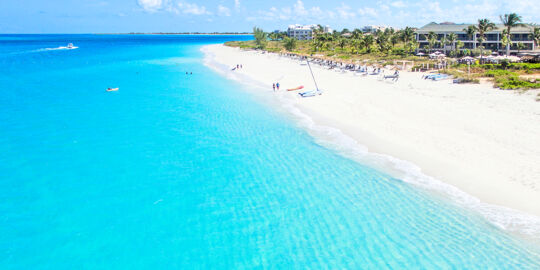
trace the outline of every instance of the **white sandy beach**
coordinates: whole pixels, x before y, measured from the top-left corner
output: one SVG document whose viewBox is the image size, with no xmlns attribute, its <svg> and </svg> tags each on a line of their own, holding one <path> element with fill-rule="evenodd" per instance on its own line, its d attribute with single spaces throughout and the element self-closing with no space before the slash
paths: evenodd
<svg viewBox="0 0 540 270">
<path fill-rule="evenodd" d="M 283 89 L 304 85 L 306 90 L 315 89 L 308 68 L 297 61 L 275 55 L 244 51 L 219 45 L 211 45 L 203 49 L 211 60 L 227 67 L 242 63 L 243 68 L 237 71 L 221 70 L 268 86 L 259 90 L 272 92 L 272 83 L 279 80 L 281 91 L 272 94 L 290 102 L 313 120 L 315 124 L 337 128 L 360 144 L 367 147 L 370 153 L 386 155 L 414 164 L 420 168 L 423 174 L 443 182 L 445 189 L 458 189 L 479 199 L 478 206 L 492 212 L 505 211 L 509 208 L 540 217 L 540 102 L 535 101 L 536 91 L 520 94 L 514 91 L 495 90 L 491 85 L 453 85 L 450 80 L 435 82 L 421 79 L 422 74 L 402 72 L 399 81 L 395 83 L 379 81 L 376 76 L 357 76 L 351 73 L 341 73 L 313 65 L 313 70 L 320 88 L 324 90 L 324 95 L 304 99 L 296 95 L 298 91 L 288 92 Z M 514 220 L 501 221 L 506 226 Z M 403 178 L 408 176 L 396 174 Z M 516 220 L 514 226 L 521 222 Z"/>
</svg>

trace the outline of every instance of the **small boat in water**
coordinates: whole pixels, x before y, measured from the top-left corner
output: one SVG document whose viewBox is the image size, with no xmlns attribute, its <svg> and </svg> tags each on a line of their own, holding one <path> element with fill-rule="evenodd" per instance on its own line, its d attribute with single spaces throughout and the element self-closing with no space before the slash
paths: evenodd
<svg viewBox="0 0 540 270">
<path fill-rule="evenodd" d="M 73 44 L 74 43 L 69 43 L 66 48 L 69 49 L 74 49 L 78 47 L 74 47 Z"/>
<path fill-rule="evenodd" d="M 106 92 L 107 90 L 109 92 L 113 91 L 117 91 L 120 89 L 118 88 L 107 88 Z"/>
</svg>

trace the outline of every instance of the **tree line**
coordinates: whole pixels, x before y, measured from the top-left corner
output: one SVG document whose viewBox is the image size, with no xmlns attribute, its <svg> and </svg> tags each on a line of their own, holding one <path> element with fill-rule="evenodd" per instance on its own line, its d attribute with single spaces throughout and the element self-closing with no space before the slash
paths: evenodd
<svg viewBox="0 0 540 270">
<path fill-rule="evenodd" d="M 415 28 L 409 27 L 399 30 L 388 28 L 384 30 L 378 30 L 373 33 L 365 33 L 359 29 L 350 30 L 346 28 L 340 31 L 335 30 L 331 33 L 324 32 L 324 28 L 320 24 L 313 29 L 312 39 L 307 41 L 301 41 L 308 43 L 311 51 L 315 53 L 329 51 L 354 54 L 375 53 L 401 55 L 411 55 L 420 46 L 416 38 Z M 299 41 L 292 37 L 288 37 L 287 32 L 277 32 L 267 33 L 258 27 L 254 27 L 253 32 L 257 49 L 265 49 L 269 41 L 278 42 L 288 51 L 294 51 L 298 46 Z M 457 56 L 464 44 L 454 32 L 440 39 L 435 32 L 431 32 L 422 36 L 427 42 L 427 50 L 430 51 L 439 46 L 443 46 L 447 45 L 451 46 L 450 52 L 451 56 Z M 462 30 L 469 36 L 469 40 L 473 40 L 475 36 L 479 46 L 481 56 L 485 49 L 483 45 L 487 38 L 485 34 L 495 29 L 496 25 L 488 19 L 479 19 L 477 24 L 469 26 Z M 501 41 L 506 50 L 508 56 L 512 43 L 511 37 L 511 32 L 514 28 L 525 25 L 522 21 L 522 17 L 515 13 L 500 15 L 501 23 L 506 27 L 502 32 L 502 37 Z M 535 27 L 530 36 L 537 46 L 540 44 L 540 27 Z M 518 50 L 524 49 L 525 44 L 517 42 L 516 46 Z"/>
</svg>

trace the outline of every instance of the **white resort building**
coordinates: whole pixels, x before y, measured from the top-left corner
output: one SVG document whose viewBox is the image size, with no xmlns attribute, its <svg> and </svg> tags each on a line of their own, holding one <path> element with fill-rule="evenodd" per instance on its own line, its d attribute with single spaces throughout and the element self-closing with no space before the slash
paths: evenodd
<svg viewBox="0 0 540 270">
<path fill-rule="evenodd" d="M 301 25 L 297 24 L 295 25 L 289 25 L 288 30 L 287 28 L 287 33 L 289 37 L 293 37 L 299 40 L 311 40 L 313 37 L 313 30 L 319 27 L 316 25 Z M 332 29 L 328 26 L 323 26 L 323 32 L 326 33 L 331 33 Z"/>
<path fill-rule="evenodd" d="M 364 26 L 361 31 L 365 33 L 374 33 L 378 31 L 378 30 L 383 31 L 389 27 L 384 26 L 368 25 L 366 26 Z"/>
<path fill-rule="evenodd" d="M 416 32 L 416 39 L 419 44 L 419 50 L 425 50 L 429 43 L 427 39 L 428 34 L 431 32 L 436 33 L 438 41 L 440 41 L 449 34 L 454 33 L 456 34 L 458 38 L 464 45 L 460 50 L 469 49 L 469 50 L 476 49 L 479 45 L 477 32 L 473 37 L 468 36 L 465 29 L 472 24 L 439 23 L 441 24 L 432 22 L 420 28 Z M 539 49 L 535 45 L 531 35 L 535 27 L 528 25 L 511 28 L 511 36 L 512 44 L 509 51 L 513 53 L 518 51 L 517 43 L 522 43 L 525 45 L 524 49 L 518 50 L 522 52 L 531 52 Z M 486 50 L 505 52 L 506 47 L 502 45 L 502 32 L 505 28 L 505 26 L 501 24 L 497 24 L 493 30 L 485 34 L 485 40 L 482 44 Z M 448 51 L 452 49 L 452 45 L 443 45 L 439 43 L 433 47 L 436 50 Z"/>
</svg>

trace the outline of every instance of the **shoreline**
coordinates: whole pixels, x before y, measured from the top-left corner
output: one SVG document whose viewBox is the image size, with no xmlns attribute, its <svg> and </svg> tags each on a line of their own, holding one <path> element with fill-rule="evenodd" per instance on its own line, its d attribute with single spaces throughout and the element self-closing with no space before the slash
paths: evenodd
<svg viewBox="0 0 540 270">
<path fill-rule="evenodd" d="M 320 96 L 302 99 L 294 92 L 288 92 L 282 89 L 303 85 L 309 90 L 314 87 L 307 67 L 297 61 L 273 55 L 241 50 L 220 45 L 203 46 L 206 57 L 211 59 L 227 77 L 238 80 L 243 83 L 269 87 L 267 92 L 311 119 L 314 125 L 333 128 L 340 135 L 327 135 L 337 137 L 342 136 L 354 141 L 345 146 L 332 143 L 331 147 L 362 163 L 388 173 L 403 181 L 449 195 L 459 204 L 478 211 L 491 222 L 506 230 L 540 234 L 540 169 L 534 166 L 540 162 L 540 143 L 534 135 L 540 132 L 539 124 L 540 110 L 533 93 L 517 95 L 512 91 L 495 90 L 490 85 L 449 85 L 448 81 L 433 82 L 420 79 L 421 73 L 401 72 L 401 79 L 396 83 L 381 82 L 374 76 L 363 77 L 326 70 L 318 66 L 312 66 L 319 85 L 325 92 Z M 282 87 L 280 92 L 272 93 L 271 83 L 280 80 Z M 244 68 L 234 72 L 227 68 L 237 63 L 242 64 Z M 326 136 L 322 130 L 321 136 Z"/>
</svg>

